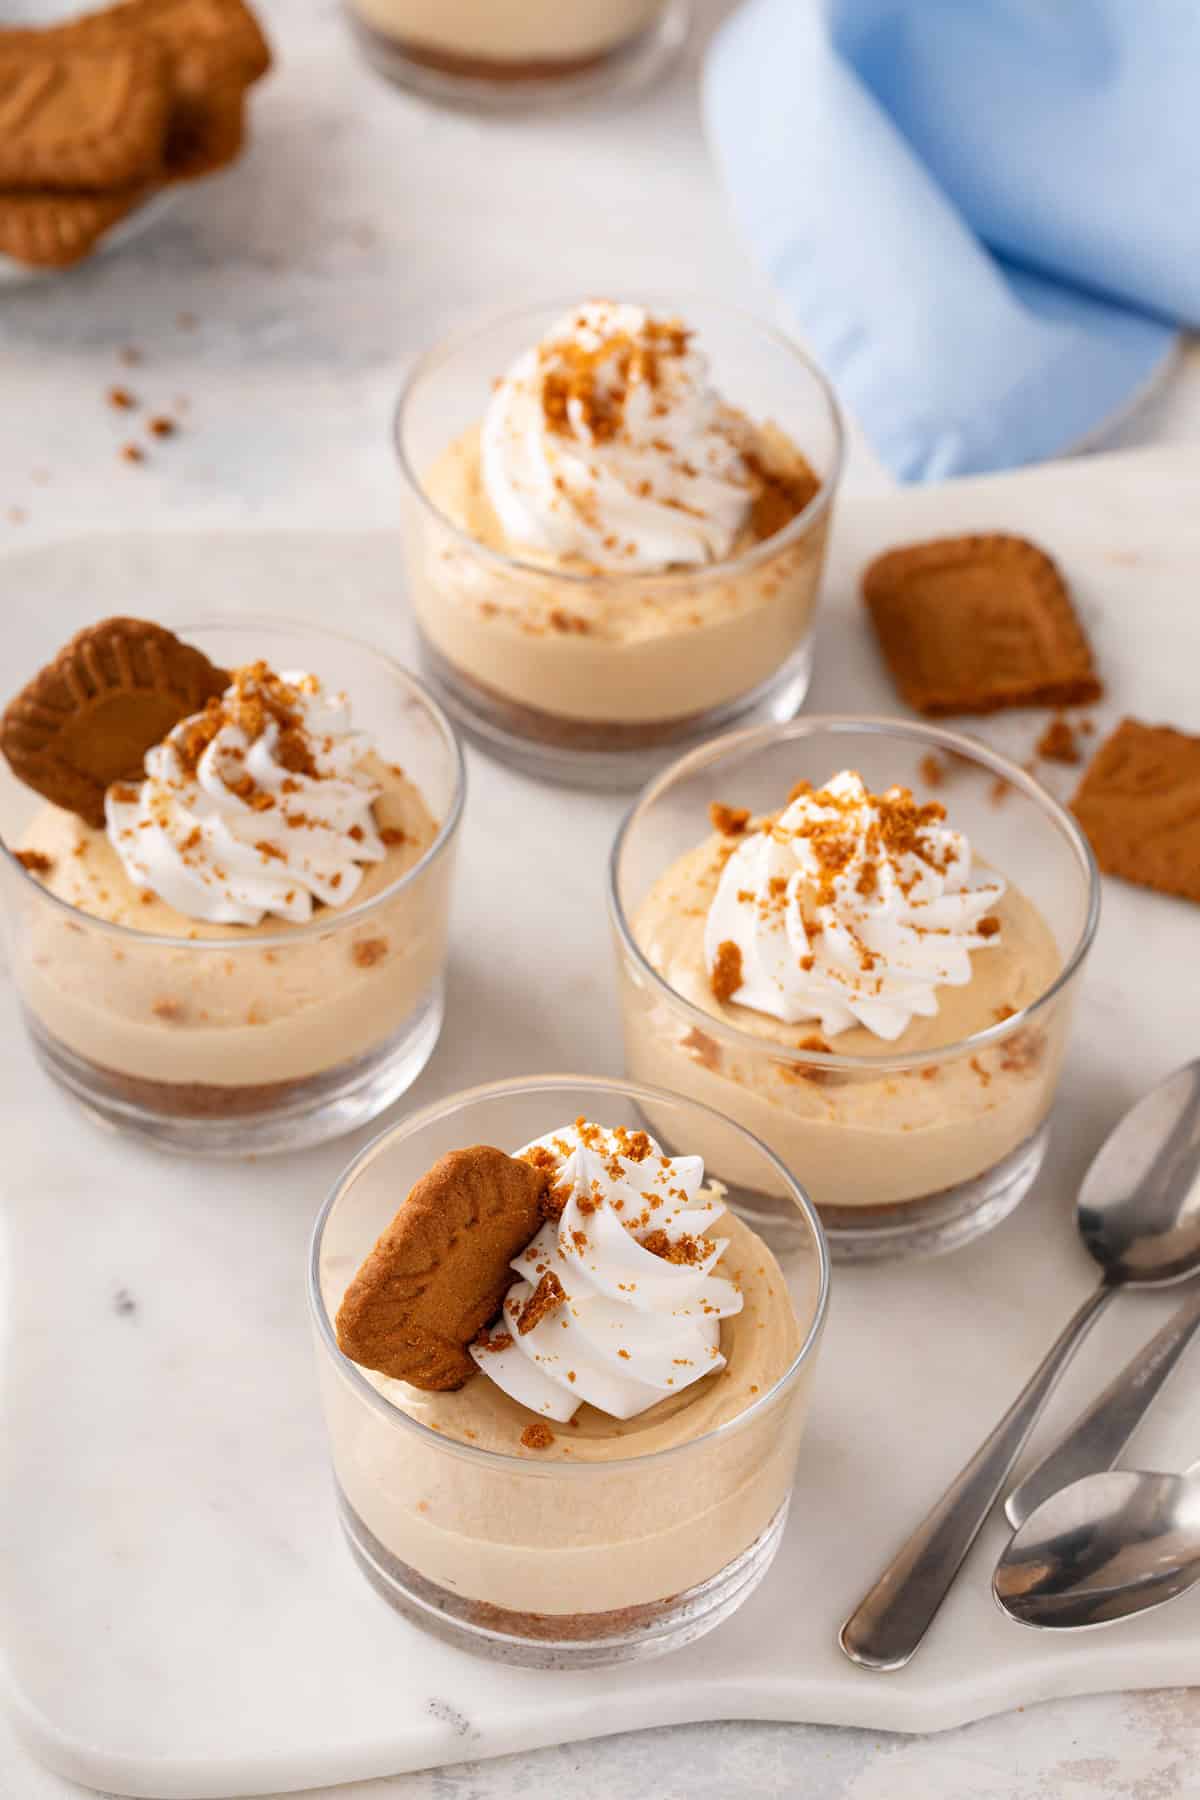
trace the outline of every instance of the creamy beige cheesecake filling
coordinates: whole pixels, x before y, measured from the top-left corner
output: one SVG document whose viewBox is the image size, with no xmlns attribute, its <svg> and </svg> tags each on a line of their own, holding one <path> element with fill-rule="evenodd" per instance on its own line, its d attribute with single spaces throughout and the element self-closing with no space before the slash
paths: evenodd
<svg viewBox="0 0 1200 1800">
<path fill-rule="evenodd" d="M 1000 930 L 987 948 L 971 954 L 971 979 L 965 986 L 938 988 L 936 1015 L 914 1018 L 897 1039 L 886 1042 L 859 1025 L 822 1040 L 815 1023 L 791 1024 L 716 996 L 705 959 L 704 927 L 729 851 L 729 838 L 716 834 L 672 865 L 648 893 L 632 920 L 633 936 L 646 959 L 674 992 L 740 1036 L 738 1044 L 681 1021 L 679 1012 L 625 966 L 622 993 L 628 1072 L 639 1080 L 670 1088 L 733 1116 L 775 1150 L 822 1208 L 876 1207 L 923 1198 L 981 1174 L 1026 1141 L 1049 1111 L 1065 1042 L 1066 1018 L 1055 1009 L 989 1048 L 933 1065 L 922 1058 L 1002 1022 L 1043 996 L 1060 972 L 1063 960 L 1050 929 L 1032 902 L 1010 884 L 993 910 Z M 814 1067 L 795 1058 L 806 1049 L 850 1057 L 892 1056 L 911 1060 L 913 1067 L 886 1074 Z M 713 1176 L 737 1182 L 740 1172 L 718 1155 L 709 1159 Z M 694 1150 L 709 1157 L 709 1147 L 697 1141 Z"/>
<path fill-rule="evenodd" d="M 576 63 L 605 55 L 646 31 L 663 10 L 663 0 L 352 0 L 353 9 L 368 25 L 401 45 L 454 58 L 501 64 Z"/>
<path fill-rule="evenodd" d="M 437 1435 L 400 1430 L 367 1407 L 342 1368 L 321 1358 L 324 1400 L 339 1481 L 353 1509 L 379 1542 L 402 1562 L 457 1595 L 516 1611 L 558 1615 L 601 1612 L 663 1600 L 711 1578 L 755 1541 L 787 1499 L 813 1371 L 812 1354 L 774 1399 L 739 1424 L 789 1373 L 818 1309 L 819 1273 L 815 1258 L 797 1259 L 787 1279 L 767 1247 L 738 1219 L 726 1215 L 718 1230 L 730 1243 L 715 1272 L 737 1281 L 744 1299 L 743 1311 L 721 1323 L 725 1368 L 624 1422 L 583 1405 L 570 1423 L 552 1427 L 481 1376 L 454 1393 L 431 1393 L 364 1371 L 384 1400 Z M 456 1453 L 455 1445 L 521 1460 L 516 1463 Z M 531 1426 L 543 1448 L 526 1447 Z"/>
<path fill-rule="evenodd" d="M 438 663 L 512 713 L 512 729 L 536 736 L 538 714 L 562 727 L 656 727 L 699 718 L 754 693 L 779 674 L 810 637 L 824 550 L 828 510 L 819 508 L 806 534 L 787 531 L 820 492 L 818 476 L 786 431 L 727 402 L 712 384 L 704 348 L 685 324 L 625 303 L 590 300 L 564 316 L 498 380 L 480 422 L 444 447 L 420 480 L 429 508 L 412 507 L 409 540 L 410 598 L 425 641 Z"/>
<path fill-rule="evenodd" d="M 48 804 L 35 815 L 19 844 L 45 889 L 73 909 L 72 915 L 30 899 L 27 912 L 27 953 L 13 960 L 24 1004 L 51 1037 L 100 1068 L 145 1080 L 226 1087 L 266 1085 L 302 1079 L 351 1061 L 388 1039 L 436 983 L 444 956 L 449 870 L 436 862 L 395 895 L 364 911 L 422 859 L 438 830 L 418 790 L 402 771 L 370 754 L 361 770 L 382 788 L 373 813 L 390 840 L 384 860 L 366 867 L 353 901 L 344 911 L 329 907 L 306 927 L 268 916 L 258 925 L 216 925 L 184 915 L 131 883 L 105 833 Z M 93 926 L 92 920 L 126 928 L 118 934 Z M 163 936 L 181 941 L 170 947 L 154 940 Z"/>
<path fill-rule="evenodd" d="M 708 565 L 658 581 L 652 576 L 603 577 L 570 560 L 558 567 L 513 569 L 481 559 L 452 534 L 429 522 L 411 590 L 413 610 L 428 641 L 450 664 L 488 691 L 520 705 L 575 721 L 623 724 L 669 721 L 707 712 L 757 688 L 776 672 L 808 634 L 815 611 L 825 542 L 824 517 L 800 540 L 725 573 Z M 528 554 L 505 537 L 481 480 L 478 428 L 448 446 L 424 478 L 427 495 L 441 514 L 478 544 L 507 558 Z M 814 492 L 812 473 L 794 445 L 774 426 L 760 433 L 764 464 L 781 485 L 763 490 L 764 503 L 738 538 L 731 563 L 775 534 L 787 505 L 786 490 Z"/>
</svg>

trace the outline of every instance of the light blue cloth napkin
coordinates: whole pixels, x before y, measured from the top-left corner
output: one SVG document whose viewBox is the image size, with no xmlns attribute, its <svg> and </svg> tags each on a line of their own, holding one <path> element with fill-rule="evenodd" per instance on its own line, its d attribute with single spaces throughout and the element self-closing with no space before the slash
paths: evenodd
<svg viewBox="0 0 1200 1800">
<path fill-rule="evenodd" d="M 1009 467 L 1062 453 L 1133 399 L 1171 355 L 1177 323 L 1200 325 L 1200 5 L 1197 0 L 749 0 L 718 33 L 705 74 L 708 131 L 741 224 L 788 309 L 888 466 L 903 480 L 930 480 Z"/>
</svg>

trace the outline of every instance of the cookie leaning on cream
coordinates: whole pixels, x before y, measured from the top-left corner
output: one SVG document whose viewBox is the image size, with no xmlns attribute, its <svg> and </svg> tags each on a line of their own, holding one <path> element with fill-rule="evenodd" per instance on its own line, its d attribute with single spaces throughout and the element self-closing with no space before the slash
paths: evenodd
<svg viewBox="0 0 1200 1800">
<path fill-rule="evenodd" d="M 444 894 L 406 889 L 403 880 L 434 842 L 438 830 L 416 786 L 352 724 L 350 701 L 308 673 L 277 674 L 261 661 L 229 672 L 158 624 L 117 617 L 82 631 L 12 702 L 0 721 L 0 746 L 17 778 L 45 799 L 14 846 L 27 874 L 60 906 L 28 904 L 29 929 L 13 965 L 32 1026 L 50 1050 L 76 1059 L 121 1102 L 178 1117 L 244 1114 L 299 1104 L 298 1081 L 335 1077 L 394 1036 L 438 978 L 444 938 Z M 304 932 L 324 912 L 327 929 Z"/>
<path fill-rule="evenodd" d="M 346 1290 L 337 1321 L 338 1344 L 348 1357 L 373 1373 L 386 1399 L 447 1436 L 513 1454 L 522 1448 L 563 1454 L 543 1420 L 572 1424 L 568 1453 L 594 1460 L 655 1450 L 692 1439 L 741 1412 L 784 1373 L 798 1349 L 799 1331 L 783 1277 L 768 1249 L 727 1213 L 721 1188 L 705 1184 L 699 1156 L 668 1157 L 648 1134 L 579 1119 L 528 1144 L 513 1157 L 484 1145 L 446 1155 L 418 1182 Z"/>
</svg>

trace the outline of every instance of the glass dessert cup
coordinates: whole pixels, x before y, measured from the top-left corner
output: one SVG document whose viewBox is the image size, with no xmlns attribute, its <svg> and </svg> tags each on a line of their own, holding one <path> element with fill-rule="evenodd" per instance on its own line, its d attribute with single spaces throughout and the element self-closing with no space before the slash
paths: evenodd
<svg viewBox="0 0 1200 1800">
<path fill-rule="evenodd" d="M 344 0 L 349 21 L 369 61 L 386 79 L 429 100 L 470 109 L 496 111 L 549 107 L 605 95 L 616 96 L 635 92 L 660 76 L 681 50 L 689 32 L 690 0 L 536 0 L 507 0 L 480 5 L 480 0 Z"/>
<path fill-rule="evenodd" d="M 226 668 L 266 659 L 275 669 L 316 671 L 329 687 L 349 693 L 357 725 L 373 735 L 380 756 L 400 763 L 438 825 L 419 860 L 360 905 L 318 909 L 308 924 L 269 920 L 252 929 L 232 925 L 217 935 L 163 936 L 86 913 L 48 891 L 7 847 L 0 856 L 3 912 L 11 968 L 34 1050 L 47 1072 L 96 1118 L 170 1150 L 218 1157 L 292 1150 L 339 1135 L 372 1119 L 411 1085 L 433 1052 L 442 1022 L 447 915 L 464 784 L 462 754 L 445 715 L 417 680 L 385 656 L 350 638 L 307 625 L 243 615 L 182 626 L 180 632 Z M 44 802 L 0 766 L 0 824 L 5 845 L 17 844 Z"/>
<path fill-rule="evenodd" d="M 423 674 L 458 726 L 485 751 L 535 777 L 602 789 L 635 787 L 680 752 L 730 726 L 791 718 L 801 707 L 811 678 L 815 619 L 831 511 L 842 462 L 843 432 L 836 401 L 823 375 L 789 340 L 746 314 L 709 301 L 651 295 L 640 302 L 663 316 L 681 312 L 712 364 L 714 384 L 752 421 L 776 425 L 808 461 L 822 485 L 782 530 L 721 561 L 651 573 L 595 572 L 510 556 L 479 541 L 441 510 L 426 487 L 429 470 L 479 421 L 498 375 L 572 310 L 569 301 L 524 308 L 435 347 L 414 366 L 400 396 L 395 422 L 409 597 L 419 632 Z"/>
<path fill-rule="evenodd" d="M 620 828 L 610 859 L 610 891 L 628 1075 L 680 1092 L 737 1118 L 769 1145 L 811 1194 L 837 1260 L 862 1261 L 939 1253 L 957 1248 L 1001 1222 L 1025 1196 L 1040 1169 L 1078 983 L 1098 922 L 1099 882 L 1090 849 L 1074 820 L 1027 774 L 977 741 L 907 720 L 814 717 L 727 736 L 678 761 L 640 795 Z M 639 939 L 637 915 L 655 883 L 683 855 L 710 836 L 709 805 L 747 807 L 755 814 L 777 810 L 798 780 L 819 788 L 841 769 L 857 770 L 874 793 L 900 783 L 920 801 L 939 799 L 974 851 L 1032 903 L 1053 936 L 1059 970 L 1034 1000 L 961 1040 L 917 1053 L 880 1039 L 878 1054 L 847 1056 L 801 1047 L 816 1025 L 802 1023 L 760 1036 L 678 993 L 651 963 Z M 753 1193 L 748 1171 L 699 1137 L 692 1147 L 706 1157 L 711 1174 L 742 1193 L 742 1214 L 769 1242 L 782 1242 L 794 1226 L 788 1200 L 770 1186 Z"/>
<path fill-rule="evenodd" d="M 822 1231 L 805 1194 L 768 1150 L 739 1127 L 688 1100 L 617 1081 L 564 1076 L 497 1083 L 444 1100 L 385 1132 L 350 1165 L 320 1213 L 312 1242 L 309 1288 L 321 1391 L 343 1526 L 356 1562 L 379 1592 L 400 1612 L 442 1637 L 491 1658 L 543 1668 L 576 1668 L 649 1658 L 692 1641 L 728 1617 L 762 1580 L 781 1538 L 827 1304 L 830 1268 Z M 334 1320 L 350 1279 L 412 1185 L 447 1151 L 480 1142 L 513 1149 L 578 1116 L 638 1130 L 650 1115 L 685 1146 L 701 1136 L 796 1208 L 798 1222 L 785 1271 L 799 1326 L 799 1348 L 780 1378 L 744 1410 L 714 1428 L 648 1453 L 572 1461 L 498 1452 L 435 1431 L 390 1401 L 370 1376 L 338 1350 Z M 576 1438 L 577 1453 L 596 1448 Z M 686 1421 L 686 1404 L 669 1421 Z"/>
</svg>

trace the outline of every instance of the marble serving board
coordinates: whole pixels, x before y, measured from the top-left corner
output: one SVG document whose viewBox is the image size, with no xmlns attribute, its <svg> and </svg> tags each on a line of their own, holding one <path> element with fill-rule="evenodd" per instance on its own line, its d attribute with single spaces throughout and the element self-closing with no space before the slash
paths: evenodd
<svg viewBox="0 0 1200 1800">
<path fill-rule="evenodd" d="M 538 1674 L 491 1666 L 425 1637 L 391 1612 L 357 1575 L 338 1536 L 314 1385 L 303 1289 L 305 1241 L 323 1192 L 365 1135 L 292 1160 L 212 1166 L 164 1158 L 92 1127 L 33 1068 L 5 984 L 2 1170 L 8 1253 L 0 1606 L 9 1705 L 33 1752 L 66 1776 L 111 1792 L 170 1800 L 280 1792 L 647 1726 L 720 1717 L 796 1719 L 924 1732 L 1056 1695 L 1185 1683 L 1200 1676 L 1200 1596 L 1111 1631 L 1058 1641 L 1009 1624 L 991 1603 L 988 1579 L 1005 1532 L 992 1522 L 917 1660 L 901 1674 L 871 1677 L 845 1663 L 834 1644 L 839 1620 L 1008 1402 L 1094 1278 L 1070 1222 L 1074 1185 L 1108 1126 L 1138 1092 L 1200 1049 L 1194 996 L 1200 914 L 1184 905 L 1109 883 L 1045 1174 L 1025 1206 L 990 1237 L 948 1260 L 836 1273 L 829 1332 L 785 1543 L 771 1577 L 737 1617 L 704 1641 L 655 1664 L 604 1673 Z M 892 542 L 945 531 L 1023 529 L 1056 551 L 1069 573 L 1110 688 L 1100 728 L 1127 710 L 1199 730 L 1200 457 L 1146 452 L 846 505 L 838 518 L 813 709 L 896 710 L 854 598 L 863 558 Z M 618 1072 L 621 1064 L 603 899 L 605 860 L 622 801 L 538 787 L 474 757 L 455 917 L 448 1025 L 412 1104 L 488 1078 L 537 1071 Z M 244 606 L 333 620 L 403 652 L 408 641 L 397 543 L 390 535 L 95 536 L 0 562 L 6 668 L 11 682 L 84 620 L 118 609 L 175 619 Z M 1129 1295 L 1097 1326 L 1034 1443 L 1043 1446 L 1167 1314 L 1171 1299 Z M 1194 1363 L 1166 1393 L 1131 1450 L 1135 1462 L 1177 1468 L 1200 1454 L 1200 1403 Z M 1026 757 L 1042 720 L 1019 714 L 979 726 L 990 740 Z"/>
</svg>

